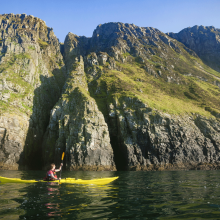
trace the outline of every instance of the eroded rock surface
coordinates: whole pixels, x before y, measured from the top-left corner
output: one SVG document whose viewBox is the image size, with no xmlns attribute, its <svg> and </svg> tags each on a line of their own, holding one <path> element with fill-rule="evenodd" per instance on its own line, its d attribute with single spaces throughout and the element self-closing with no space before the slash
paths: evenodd
<svg viewBox="0 0 220 220">
<path fill-rule="evenodd" d="M 25 143 L 28 126 L 29 126 L 28 121 L 28 117 L 24 115 L 17 115 L 12 113 L 10 114 L 6 113 L 0 116 L 0 169 L 4 169 L 17 170 L 19 167 L 19 165 L 23 159 L 23 148 Z"/>
<path fill-rule="evenodd" d="M 41 163 L 42 151 L 41 146 L 44 133 L 48 124 L 50 111 L 59 98 L 65 79 L 65 69 L 59 47 L 59 42 L 53 32 L 52 28 L 48 28 L 43 20 L 33 17 L 34 16 L 6 14 L 0 16 L 0 73 L 0 87 L 1 117 L 4 119 L 1 125 L 2 129 L 6 129 L 6 135 L 1 144 L 0 155 L 0 160 L 3 164 L 3 169 L 13 169 L 18 167 L 41 168 Z M 7 121 L 17 121 L 9 126 Z M 12 158 L 7 162 L 6 158 Z M 12 149 L 13 145 L 16 154 Z"/>
<path fill-rule="evenodd" d="M 65 152 L 64 168 L 71 170 L 116 170 L 212 169 L 220 168 L 219 160 L 220 156 L 220 82 L 217 62 L 220 58 L 217 52 L 218 48 L 218 29 L 211 27 L 196 27 L 184 30 L 178 34 L 165 34 L 155 28 L 141 27 L 132 24 L 110 23 L 100 25 L 95 29 L 92 38 L 81 37 L 71 33 L 67 35 L 64 44 L 60 44 L 52 29 L 46 26 L 45 22 L 32 16 L 7 14 L 0 16 L 0 155 L 0 169 L 31 169 L 45 167 L 52 162 L 59 163 L 62 152 Z"/>
<path fill-rule="evenodd" d="M 216 28 L 212 26 L 196 26 L 198 25 L 184 29 L 178 33 L 168 33 L 169 36 L 181 42 L 188 48 L 189 48 L 195 52 L 203 61 L 205 63 L 213 68 L 219 72 L 220 70 L 220 64 L 219 66 L 220 60 L 219 54 L 220 46 L 219 47 L 220 39 L 220 29 Z"/>
<path fill-rule="evenodd" d="M 219 134 L 220 124 L 217 120 L 209 119 L 196 115 L 192 117 L 182 116 L 176 116 L 159 112 L 148 107 L 138 99 L 132 99 L 126 98 L 122 100 L 115 100 L 109 107 L 110 124 L 115 123 L 115 130 L 116 132 L 112 131 L 112 135 L 117 139 L 116 143 L 120 157 L 124 157 L 124 164 L 120 164 L 120 159 L 118 159 L 118 167 L 129 170 L 140 170 L 187 169 L 208 169 L 219 168 L 220 149 Z"/>
<path fill-rule="evenodd" d="M 68 74 L 68 78 L 64 86 L 64 90 L 60 99 L 51 112 L 50 121 L 47 131 L 44 144 L 45 154 L 45 165 L 56 158 L 56 162 L 60 161 L 60 155 L 64 152 L 66 153 L 65 164 L 66 168 L 72 170 L 116 170 L 115 165 L 113 151 L 110 141 L 108 127 L 104 119 L 102 112 L 100 112 L 94 99 L 89 95 L 88 88 L 84 71 L 84 64 L 82 56 L 76 57 L 72 48 L 68 46 L 72 43 L 68 37 L 65 43 L 65 58 Z M 74 59 L 71 58 L 74 53 Z"/>
</svg>

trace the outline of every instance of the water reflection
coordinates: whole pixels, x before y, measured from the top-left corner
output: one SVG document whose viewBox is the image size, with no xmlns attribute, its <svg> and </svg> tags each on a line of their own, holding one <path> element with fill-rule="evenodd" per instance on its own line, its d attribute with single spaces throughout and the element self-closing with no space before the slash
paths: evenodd
<svg viewBox="0 0 220 220">
<path fill-rule="evenodd" d="M 45 184 L 47 185 L 48 195 L 58 195 L 59 193 L 59 183 L 55 182 L 46 182 Z M 52 188 L 52 186 L 57 186 L 57 188 Z M 51 198 L 53 197 L 55 196 L 51 196 Z"/>
<path fill-rule="evenodd" d="M 20 191 L 23 187 L 23 184 L 17 184 L 14 186 L 13 187 L 9 184 L 0 184 L 0 219 L 2 220 L 15 219 L 19 219 L 19 216 L 24 214 L 25 212 L 25 210 L 24 209 L 20 207 L 20 200 L 24 198 L 25 198 L 25 193 L 20 192 Z"/>
<path fill-rule="evenodd" d="M 53 201 L 51 200 L 55 197 L 54 196 L 60 195 L 59 188 L 59 183 L 52 182 L 48 182 L 47 184 L 46 182 L 48 193 L 47 191 L 48 198 L 47 196 L 48 200 Z M 45 204 L 45 206 L 48 210 L 47 216 L 52 217 L 57 216 L 61 216 L 61 211 L 59 203 L 55 203 L 49 202 Z M 53 187 L 54 186 L 56 187 Z"/>
<path fill-rule="evenodd" d="M 68 218 L 72 218 L 71 217 L 69 217 L 74 215 L 76 219 L 83 219 L 100 218 L 109 213 L 112 205 L 116 204 L 117 203 L 111 199 L 116 198 L 118 190 L 118 187 L 113 187 L 113 185 L 98 186 L 94 185 L 73 185 L 69 184 L 67 185 L 66 186 L 66 193 L 64 198 L 63 199 L 63 203 L 69 203 L 64 209 L 62 215 Z"/>
<path fill-rule="evenodd" d="M 49 218 L 54 219 L 116 219 L 120 218 L 125 219 L 209 219 L 220 219 L 220 171 L 179 171 L 175 172 L 85 172 L 85 177 L 82 172 L 71 172 L 63 173 L 63 176 L 88 179 L 104 177 L 119 176 L 119 179 L 110 184 L 104 186 L 67 184 L 50 183 L 22 184 L 0 184 L 0 219 L 45 219 Z M 45 174 L 45 172 L 30 172 L 30 175 L 26 172 L 13 173 L 9 171 L 7 176 L 29 179 L 39 178 Z"/>
<path fill-rule="evenodd" d="M 33 219 L 40 218 L 44 219 L 45 217 L 54 218 L 61 218 L 65 217 L 65 219 L 76 219 L 91 219 L 91 216 L 98 217 L 105 216 L 111 213 L 111 208 L 118 202 L 111 200 L 117 198 L 118 192 L 118 187 L 113 187 L 113 185 L 98 186 L 94 185 L 59 184 L 52 182 L 48 183 L 25 184 L 0 184 L 0 189 L 4 189 L 5 197 L 1 196 L 2 204 L 8 201 L 8 203 L 0 208 L 0 218 L 7 219 L 13 219 L 12 216 L 15 216 L 14 219 Z M 40 179 L 45 173 L 41 171 L 37 172 L 24 171 L 26 172 L 16 171 L 6 172 L 0 171 L 1 176 L 21 178 L 22 179 Z M 85 179 L 90 179 L 104 177 L 109 177 L 116 176 L 111 172 L 106 173 L 96 172 L 75 172 L 73 177 Z M 10 195 L 11 191 L 7 191 L 7 188 L 14 187 L 14 188 L 13 196 L 11 198 Z M 9 211 L 10 215 L 7 214 L 7 210 L 10 210 L 12 206 L 16 207 L 15 212 Z M 67 176 L 72 177 L 73 173 L 68 173 Z"/>
</svg>

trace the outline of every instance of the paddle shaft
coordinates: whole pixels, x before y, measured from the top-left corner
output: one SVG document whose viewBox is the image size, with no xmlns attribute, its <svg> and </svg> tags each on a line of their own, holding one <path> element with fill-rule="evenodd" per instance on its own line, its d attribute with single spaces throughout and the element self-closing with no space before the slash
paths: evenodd
<svg viewBox="0 0 220 220">
<path fill-rule="evenodd" d="M 65 154 L 63 151 L 61 159 L 61 163 L 63 163 L 63 159 Z M 61 179 L 62 166 L 61 165 L 60 174 L 60 179 Z M 59 181 L 60 184 L 60 180 Z"/>
<path fill-rule="evenodd" d="M 62 167 L 61 165 L 60 175 L 59 184 L 60 184 L 61 177 Z"/>
</svg>

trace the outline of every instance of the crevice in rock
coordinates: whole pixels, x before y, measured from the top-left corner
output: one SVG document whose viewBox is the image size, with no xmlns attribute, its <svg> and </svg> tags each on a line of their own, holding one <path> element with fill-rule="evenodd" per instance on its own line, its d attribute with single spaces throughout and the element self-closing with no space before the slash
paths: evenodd
<svg viewBox="0 0 220 220">
<path fill-rule="evenodd" d="M 127 156 L 127 150 L 125 145 L 121 134 L 120 135 L 120 130 L 118 126 L 118 121 L 117 116 L 113 117 L 109 117 L 109 112 L 108 108 L 107 101 L 109 97 L 107 99 L 107 91 L 106 93 L 106 97 L 104 97 L 101 101 L 98 96 L 96 96 L 94 91 L 96 91 L 97 87 L 96 81 L 92 81 L 88 86 L 91 97 L 95 100 L 99 110 L 103 115 L 109 131 L 110 143 L 112 147 L 114 156 L 114 160 L 116 167 L 117 171 L 123 171 L 128 170 L 128 168 L 127 163 L 128 165 Z M 102 85 L 104 90 L 105 92 L 106 90 L 105 85 Z"/>
<path fill-rule="evenodd" d="M 53 77 L 48 78 L 41 75 L 41 82 L 42 82 L 41 86 L 34 90 L 33 108 L 33 112 L 30 118 L 30 122 L 26 138 L 24 149 L 24 154 L 19 163 L 19 169 L 28 169 L 37 170 L 42 169 L 44 161 L 43 160 L 46 156 L 43 152 L 42 148 L 44 140 L 44 136 L 50 121 L 50 113 L 54 106 L 60 98 L 61 94 L 61 89 L 57 89 L 57 91 L 48 90 L 48 86 L 50 83 L 55 81 Z M 48 152 L 49 155 L 52 152 Z"/>
<path fill-rule="evenodd" d="M 64 60 L 64 44 L 62 43 L 60 43 L 60 51 L 63 57 L 63 62 Z M 65 62 L 64 61 L 64 63 L 65 63 Z"/>
<path fill-rule="evenodd" d="M 128 170 L 128 168 L 127 163 L 128 165 L 127 156 L 127 150 L 123 140 L 122 135 L 120 135 L 120 130 L 118 127 L 117 117 L 113 119 L 109 119 L 107 120 L 108 122 L 107 124 L 109 129 L 110 141 L 111 145 L 113 149 L 114 155 L 114 159 L 116 166 L 117 171 L 124 171 Z"/>
<path fill-rule="evenodd" d="M 195 121 L 195 125 L 199 128 L 200 132 L 208 139 L 209 139 L 211 143 L 212 143 L 214 147 L 216 152 L 219 152 L 219 148 L 216 143 L 215 140 L 213 140 L 212 136 L 208 134 L 200 127 L 199 123 L 198 119 L 199 121 L 198 117 Z M 204 150 L 203 151 L 204 153 Z"/>
<path fill-rule="evenodd" d="M 5 142 L 6 135 L 7 131 L 7 128 L 6 130 L 5 128 L 4 133 L 1 140 L 1 145 L 0 146 L 3 146 Z"/>
<path fill-rule="evenodd" d="M 142 129 L 144 128 L 137 130 L 137 145 L 139 146 L 142 153 L 142 155 L 145 159 L 149 159 L 149 157 L 148 153 L 150 152 L 151 148 L 151 144 L 149 134 L 146 129 Z"/>
</svg>

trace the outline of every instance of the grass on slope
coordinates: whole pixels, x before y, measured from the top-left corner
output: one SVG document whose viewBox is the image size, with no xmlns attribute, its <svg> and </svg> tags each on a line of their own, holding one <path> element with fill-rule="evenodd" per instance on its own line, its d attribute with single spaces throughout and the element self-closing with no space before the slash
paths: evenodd
<svg viewBox="0 0 220 220">
<path fill-rule="evenodd" d="M 26 105 L 23 99 L 34 92 L 34 87 L 23 79 L 22 75 L 23 77 L 26 73 L 23 71 L 19 71 L 21 72 L 17 73 L 15 71 L 20 64 L 24 59 L 30 59 L 30 55 L 28 54 L 22 53 L 22 54 L 15 55 L 17 54 L 12 54 L 0 67 L 0 72 L 1 76 L 0 79 L 0 83 L 2 83 L 2 79 L 5 79 L 6 84 L 12 85 L 14 86 L 14 90 L 4 90 L 0 92 L 3 93 L 1 94 L 10 93 L 10 97 L 7 101 L 1 101 L 0 104 L 0 113 L 7 112 L 13 112 L 11 113 L 19 112 L 29 114 L 33 113 L 32 112 L 32 108 Z M 18 86 L 23 91 L 16 91 Z"/>
<path fill-rule="evenodd" d="M 91 95 L 95 98 L 99 105 L 104 111 L 105 105 L 105 99 L 117 95 L 117 97 L 124 96 L 133 97 L 137 97 L 149 106 L 165 112 L 178 115 L 181 114 L 196 113 L 207 117 L 211 117 L 213 113 L 220 113 L 220 90 L 218 87 L 206 82 L 202 81 L 195 77 L 191 76 L 185 76 L 176 72 L 175 73 L 181 80 L 181 84 L 169 83 L 160 77 L 156 78 L 150 75 L 136 62 L 123 64 L 119 63 L 117 64 L 122 67 L 122 71 L 110 70 L 106 69 L 97 82 L 96 88 L 105 86 L 109 92 L 108 95 L 102 92 L 97 94 L 94 88 Z M 195 71 L 199 71 L 196 68 Z"/>
</svg>

